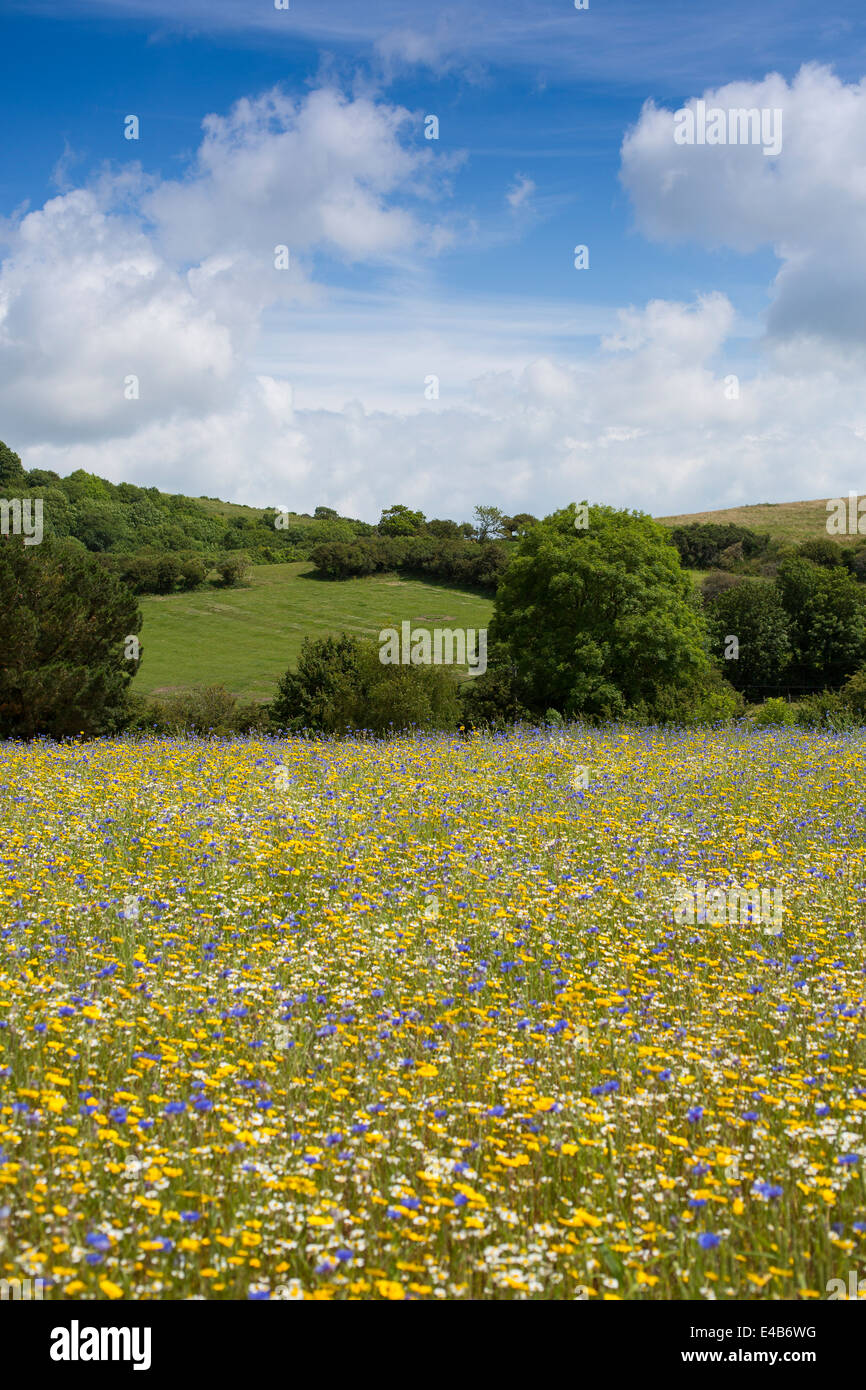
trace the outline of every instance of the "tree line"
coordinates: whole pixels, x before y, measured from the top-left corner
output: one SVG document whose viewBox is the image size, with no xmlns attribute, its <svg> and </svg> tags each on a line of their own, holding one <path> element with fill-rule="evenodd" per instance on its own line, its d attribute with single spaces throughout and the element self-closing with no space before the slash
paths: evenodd
<svg viewBox="0 0 866 1390">
<path fill-rule="evenodd" d="M 503 549 L 536 520 L 525 513 L 512 517 L 491 506 L 476 506 L 472 522 L 433 518 L 399 503 L 383 509 L 379 524 L 341 516 L 334 508 L 320 504 L 310 513 L 228 506 L 214 498 L 194 498 L 107 480 L 80 469 L 63 478 L 53 470 L 25 469 L 19 456 L 0 441 L 0 496 L 42 498 L 45 535 L 99 556 L 103 565 L 135 594 L 165 594 L 196 589 L 209 582 L 222 587 L 240 582 L 250 565 L 312 560 L 321 573 L 332 578 L 346 578 L 387 569 L 407 570 L 492 592 L 506 563 Z"/>
<path fill-rule="evenodd" d="M 17 536 L 0 537 L 0 737 L 153 730 L 157 732 L 270 730 L 387 733 L 398 729 L 499 726 L 517 720 L 558 722 L 568 720 L 687 724 L 739 717 L 749 701 L 761 701 L 767 718 L 841 728 L 866 716 L 866 588 L 830 541 L 810 542 L 785 552 L 770 576 L 716 568 L 699 588 L 683 568 L 669 531 L 644 513 L 583 504 L 564 508 L 523 527 L 499 573 L 484 675 L 458 681 L 449 667 L 381 664 L 376 645 L 345 633 L 304 643 L 298 662 L 285 672 L 271 705 L 240 707 L 226 690 L 187 692 L 165 702 L 136 699 L 128 689 L 143 653 L 129 639 L 140 631 L 141 615 L 129 586 L 70 538 L 52 536 L 29 550 Z M 413 564 L 453 542 L 417 533 L 379 538 L 375 543 L 408 545 Z M 473 540 L 478 556 L 501 543 Z"/>
</svg>

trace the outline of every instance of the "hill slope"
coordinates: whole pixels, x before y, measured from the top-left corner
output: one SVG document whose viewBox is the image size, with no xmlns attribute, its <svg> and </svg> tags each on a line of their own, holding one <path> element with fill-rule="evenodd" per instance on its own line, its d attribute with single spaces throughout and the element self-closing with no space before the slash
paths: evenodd
<svg viewBox="0 0 866 1390">
<path fill-rule="evenodd" d="M 491 597 L 390 574 L 334 582 L 316 578 L 313 566 L 306 562 L 254 566 L 242 587 L 223 590 L 206 588 L 188 593 L 142 597 L 144 661 L 133 688 L 141 694 L 159 693 L 196 684 L 224 684 L 243 701 L 272 699 L 280 676 L 296 659 L 304 637 L 347 631 L 377 639 L 380 629 L 409 620 L 416 626 L 487 627 L 493 609 Z M 786 503 L 754 505 L 656 518 L 669 527 L 697 522 L 736 523 L 792 544 L 826 535 L 826 501 L 822 499 Z M 200 505 L 216 515 L 235 506 L 204 498 Z M 839 536 L 840 543 L 855 541 L 856 537 Z M 703 574 L 694 570 L 691 576 L 698 582 Z M 238 507 L 238 511 L 253 513 L 257 510 Z"/>
<path fill-rule="evenodd" d="M 748 527 L 756 532 L 769 534 L 774 540 L 795 544 L 827 536 L 826 525 L 828 514 L 826 506 L 827 499 L 810 500 L 772 504 L 766 503 L 745 505 L 726 509 L 655 518 L 660 522 L 671 527 L 694 523 L 735 524 Z M 857 536 L 839 535 L 832 538 L 843 544 L 856 542 Z"/>
<path fill-rule="evenodd" d="M 417 627 L 486 628 L 492 611 L 492 601 L 482 595 L 391 575 L 336 582 L 318 579 L 310 563 L 254 566 L 242 587 L 222 590 L 207 589 L 164 596 L 143 596 L 139 600 L 145 621 L 141 634 L 143 662 L 132 688 L 143 695 L 200 684 L 223 684 L 243 700 L 272 699 L 279 678 L 296 659 L 304 637 L 345 631 L 377 639 L 381 629 L 409 620 Z"/>
</svg>

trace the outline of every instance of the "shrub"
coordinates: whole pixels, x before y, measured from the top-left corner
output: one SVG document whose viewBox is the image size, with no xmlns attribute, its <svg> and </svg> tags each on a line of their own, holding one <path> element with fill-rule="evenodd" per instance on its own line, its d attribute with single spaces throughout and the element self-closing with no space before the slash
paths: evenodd
<svg viewBox="0 0 866 1390">
<path fill-rule="evenodd" d="M 495 644 L 488 650 L 488 668 L 484 673 L 464 683 L 460 691 L 463 704 L 463 722 L 467 728 L 502 729 L 512 724 L 532 721 L 532 713 L 519 697 L 517 668 L 503 644 Z"/>
<path fill-rule="evenodd" d="M 797 554 L 816 564 L 828 567 L 833 567 L 842 563 L 843 557 L 843 549 L 839 544 L 828 537 L 812 538 L 804 542 L 797 547 Z"/>
<path fill-rule="evenodd" d="M 238 584 L 248 571 L 249 567 L 248 557 L 242 552 L 233 552 L 219 558 L 215 567 L 219 576 L 219 587 L 232 587 Z"/>
<path fill-rule="evenodd" d="M 189 557 L 181 562 L 181 576 L 180 583 L 183 590 L 192 590 L 198 587 L 205 581 L 208 571 L 208 566 L 206 562 L 198 557 Z"/>
<path fill-rule="evenodd" d="M 353 543 L 331 542 L 318 545 L 312 550 L 311 557 L 316 568 L 327 577 L 340 580 L 390 570 L 411 574 L 421 574 L 455 584 L 494 590 L 508 565 L 508 546 L 502 542 L 474 542 L 427 535 L 383 535 L 359 538 Z"/>
<path fill-rule="evenodd" d="M 643 703 L 628 711 L 627 717 L 631 722 L 667 724 L 686 727 L 729 721 L 741 716 L 745 709 L 745 698 L 713 667 L 679 685 L 660 688 L 649 704 Z"/>
<path fill-rule="evenodd" d="M 679 552 L 682 564 L 687 568 L 698 569 L 708 569 L 719 564 L 722 555 L 728 552 L 728 563 L 734 563 L 763 553 L 769 545 L 769 535 L 756 533 L 749 528 L 732 523 L 703 523 L 697 522 L 675 527 L 670 534 L 670 539 Z M 733 546 L 739 548 L 731 554 Z"/>
<path fill-rule="evenodd" d="M 452 728 L 458 723 L 460 711 L 457 683 L 446 667 L 381 664 L 377 646 L 345 633 L 338 636 L 305 640 L 295 670 L 286 671 L 271 709 L 272 722 L 279 728 L 336 734 L 362 730 L 382 735 L 412 727 L 421 729 Z"/>
<path fill-rule="evenodd" d="M 798 726 L 813 729 L 820 728 L 836 730 L 844 730 L 854 727 L 856 720 L 854 714 L 843 702 L 841 692 L 825 691 L 817 694 L 808 695 L 799 702 L 796 708 L 796 722 Z"/>
<path fill-rule="evenodd" d="M 236 697 L 222 685 L 198 686 L 147 699 L 137 695 L 131 698 L 132 711 L 124 726 L 127 732 L 151 732 L 175 736 L 190 734 L 227 736 L 238 733 L 267 732 L 270 726 L 268 707 L 254 703 L 239 705 Z"/>
<path fill-rule="evenodd" d="M 795 708 L 779 696 L 766 701 L 750 713 L 750 721 L 758 728 L 773 726 L 792 726 L 795 721 Z"/>
<path fill-rule="evenodd" d="M 866 724 L 866 666 L 857 671 L 848 679 L 840 692 L 840 697 L 846 709 L 848 709 L 858 722 Z"/>
</svg>

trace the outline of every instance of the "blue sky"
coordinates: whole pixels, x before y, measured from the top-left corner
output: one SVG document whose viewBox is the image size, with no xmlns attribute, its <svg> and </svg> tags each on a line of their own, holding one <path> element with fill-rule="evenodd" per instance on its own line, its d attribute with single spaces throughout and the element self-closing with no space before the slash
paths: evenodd
<svg viewBox="0 0 866 1390">
<path fill-rule="evenodd" d="M 439 515 L 468 515 L 477 500 L 539 513 L 583 496 L 659 513 L 846 492 L 862 480 L 864 211 L 866 12 L 854 5 L 642 3 L 466 3 L 440 8 L 389 0 L 367 8 L 344 0 L 292 0 L 288 12 L 258 0 L 8 0 L 2 19 L 4 151 L 1 160 L 0 433 L 33 466 L 78 467 L 161 487 L 305 509 L 322 501 L 370 518 L 397 499 Z M 755 148 L 676 149 L 671 138 L 673 111 L 721 90 L 720 104 L 783 109 L 786 141 L 776 159 Z M 276 240 L 291 246 L 292 269 L 281 277 L 272 265 Z M 140 139 L 123 140 L 124 117 L 138 115 Z M 575 244 L 589 246 L 589 269 L 574 270 Z M 439 140 L 424 140 L 426 115 L 439 117 Z M 124 398 L 128 375 L 139 377 L 140 399 Z"/>
</svg>

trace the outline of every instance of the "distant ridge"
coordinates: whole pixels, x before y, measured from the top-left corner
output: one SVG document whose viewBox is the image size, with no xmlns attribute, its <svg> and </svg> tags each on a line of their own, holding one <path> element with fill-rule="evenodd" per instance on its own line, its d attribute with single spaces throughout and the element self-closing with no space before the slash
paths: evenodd
<svg viewBox="0 0 866 1390">
<path fill-rule="evenodd" d="M 677 515 L 656 517 L 658 521 L 671 527 L 696 523 L 735 523 L 761 533 L 768 533 L 773 539 L 798 544 L 804 541 L 827 536 L 826 524 L 828 519 L 827 498 L 792 502 L 748 504 L 717 510 Z M 843 544 L 856 542 L 858 536 L 835 535 L 831 538 Z"/>
</svg>

